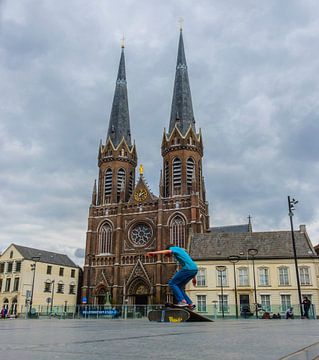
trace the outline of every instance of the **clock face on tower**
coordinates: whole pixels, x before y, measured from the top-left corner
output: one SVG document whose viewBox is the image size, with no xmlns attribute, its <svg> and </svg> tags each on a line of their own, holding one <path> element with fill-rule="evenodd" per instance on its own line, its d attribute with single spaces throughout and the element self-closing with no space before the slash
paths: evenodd
<svg viewBox="0 0 319 360">
<path fill-rule="evenodd" d="M 146 189 L 141 189 L 137 190 L 134 194 L 134 199 L 137 201 L 144 201 L 147 197 L 147 193 Z"/>
</svg>

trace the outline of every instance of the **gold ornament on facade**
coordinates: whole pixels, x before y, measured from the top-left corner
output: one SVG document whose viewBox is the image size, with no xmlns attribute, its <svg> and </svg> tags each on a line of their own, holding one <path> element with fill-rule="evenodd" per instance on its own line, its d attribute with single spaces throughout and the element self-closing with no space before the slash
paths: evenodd
<svg viewBox="0 0 319 360">
<path fill-rule="evenodd" d="M 145 285 L 139 285 L 136 290 L 136 294 L 139 295 L 147 294 L 148 292 L 148 291 Z"/>
</svg>

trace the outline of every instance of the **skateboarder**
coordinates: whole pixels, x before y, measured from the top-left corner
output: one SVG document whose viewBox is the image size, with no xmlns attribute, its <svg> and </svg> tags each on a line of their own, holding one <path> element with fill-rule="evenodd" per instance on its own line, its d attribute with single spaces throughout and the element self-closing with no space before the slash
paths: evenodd
<svg viewBox="0 0 319 360">
<path fill-rule="evenodd" d="M 196 264 L 191 258 L 187 252 L 183 248 L 176 246 L 169 245 L 165 250 L 156 251 L 147 253 L 148 256 L 154 256 L 158 254 L 162 254 L 170 256 L 174 256 L 182 268 L 178 271 L 168 283 L 173 292 L 175 298 L 177 302 L 176 306 L 181 307 L 188 307 L 193 310 L 195 307 L 190 298 L 186 294 L 184 290 L 185 285 L 192 279 L 194 285 L 196 285 L 196 275 L 198 271 L 198 268 Z"/>
</svg>

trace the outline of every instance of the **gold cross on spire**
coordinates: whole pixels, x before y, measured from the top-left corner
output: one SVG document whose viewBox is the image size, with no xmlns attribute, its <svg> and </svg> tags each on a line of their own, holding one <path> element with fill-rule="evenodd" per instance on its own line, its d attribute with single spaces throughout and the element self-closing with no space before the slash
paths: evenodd
<svg viewBox="0 0 319 360">
<path fill-rule="evenodd" d="M 183 24 L 184 20 L 181 16 L 179 19 L 180 29 L 181 31 L 183 28 Z"/>
<path fill-rule="evenodd" d="M 121 39 L 121 48 L 124 48 L 125 46 L 125 40 L 124 33 Z"/>
</svg>

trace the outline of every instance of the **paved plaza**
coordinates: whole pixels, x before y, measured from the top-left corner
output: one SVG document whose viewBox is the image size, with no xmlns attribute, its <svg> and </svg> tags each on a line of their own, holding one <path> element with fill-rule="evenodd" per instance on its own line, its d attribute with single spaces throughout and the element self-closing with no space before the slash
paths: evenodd
<svg viewBox="0 0 319 360">
<path fill-rule="evenodd" d="M 192 359 L 242 359 L 249 360 L 278 359 L 315 343 L 319 342 L 319 322 L 315 320 L 220 320 L 213 323 L 183 323 L 179 324 L 163 323 L 150 323 L 147 319 L 133 320 L 55 320 L 0 320 L 1 342 L 0 359 L 15 360 L 20 357 L 25 360 L 70 359 L 84 360 L 106 359 L 181 359 L 185 360 Z"/>
</svg>

